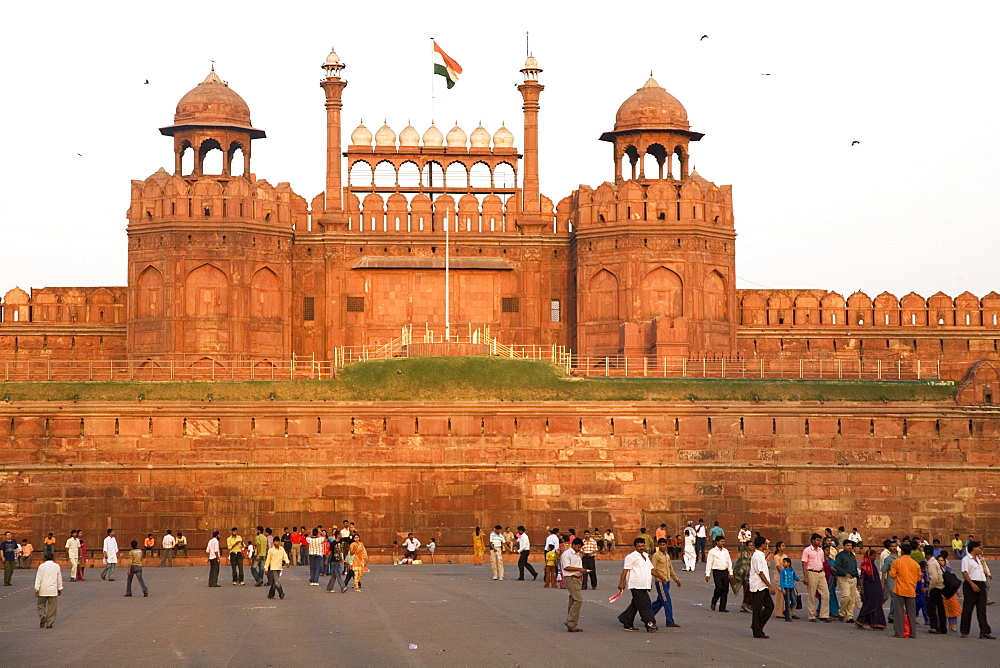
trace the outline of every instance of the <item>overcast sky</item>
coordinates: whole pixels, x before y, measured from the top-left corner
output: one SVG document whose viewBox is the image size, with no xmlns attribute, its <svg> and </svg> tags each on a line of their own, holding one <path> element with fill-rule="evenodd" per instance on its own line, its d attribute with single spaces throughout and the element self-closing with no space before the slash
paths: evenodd
<svg viewBox="0 0 1000 668">
<path fill-rule="evenodd" d="M 333 44 L 345 63 L 344 144 L 361 117 L 374 133 L 385 118 L 398 133 L 410 119 L 421 134 L 430 121 L 430 36 L 465 68 L 456 88 L 437 87 L 436 124 L 446 133 L 455 120 L 469 133 L 480 121 L 492 132 L 504 121 L 522 147 L 520 72 L 525 56 L 525 30 L 542 69 L 540 172 L 543 193 L 556 202 L 582 183 L 595 186 L 614 177 L 610 145 L 597 139 L 613 125 L 616 108 L 654 72 L 656 79 L 686 106 L 693 129 L 707 136 L 691 147 L 692 161 L 704 178 L 734 187 L 739 287 L 823 288 L 921 294 L 1000 291 L 997 263 L 1000 235 L 995 199 L 1000 149 L 997 83 L 997 3 L 544 2 L 422 4 L 409 2 L 203 2 L 10 3 L 4 10 L 6 29 L 0 52 L 7 93 L 0 114 L 5 136 L 0 172 L 6 191 L 0 217 L 0 294 L 13 287 L 125 285 L 126 217 L 131 179 L 144 179 L 162 166 L 172 172 L 172 143 L 156 129 L 171 123 L 177 100 L 205 77 L 214 58 L 218 74 L 250 104 L 253 123 L 269 136 L 253 144 L 253 172 L 274 184 L 285 180 L 308 201 L 323 188 L 325 124 L 319 67 Z"/>
</svg>

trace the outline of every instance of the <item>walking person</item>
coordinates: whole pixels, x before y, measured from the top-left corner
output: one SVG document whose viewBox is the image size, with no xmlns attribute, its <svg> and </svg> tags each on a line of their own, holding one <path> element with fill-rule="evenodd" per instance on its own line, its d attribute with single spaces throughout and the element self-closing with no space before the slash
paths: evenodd
<svg viewBox="0 0 1000 668">
<path fill-rule="evenodd" d="M 840 601 L 839 606 L 839 615 L 844 622 L 853 624 L 854 618 L 856 601 L 858 597 L 858 576 L 857 559 L 854 553 L 855 543 L 848 538 L 843 543 L 843 549 L 837 553 L 834 559 L 834 569 L 837 579 L 837 589 Z"/>
<path fill-rule="evenodd" d="M 319 579 L 324 556 L 323 553 L 324 538 L 320 536 L 317 528 L 313 528 L 311 534 L 307 536 L 309 569 L 310 569 L 309 582 L 309 586 L 319 586 Z"/>
<path fill-rule="evenodd" d="M 658 631 L 652 611 L 649 592 L 652 587 L 652 562 L 645 553 L 646 541 L 642 538 L 635 538 L 633 542 L 634 550 L 625 557 L 618 587 L 620 593 L 628 588 L 631 595 L 631 601 L 628 607 L 618 617 L 618 621 L 622 623 L 625 631 L 637 631 L 633 624 L 637 612 L 648 633 Z"/>
<path fill-rule="evenodd" d="M 683 556 L 685 571 L 694 571 L 697 558 L 695 532 L 689 520 L 688 525 L 684 530 L 684 545 Z"/>
<path fill-rule="evenodd" d="M 39 628 L 52 628 L 57 614 L 57 599 L 61 594 L 63 587 L 61 569 L 54 559 L 54 553 L 45 553 L 43 563 L 37 568 L 34 589 L 34 593 L 37 599 L 36 605 L 40 620 Z"/>
<path fill-rule="evenodd" d="M 250 562 L 250 572 L 255 581 L 255 587 L 263 587 L 265 576 L 265 569 L 264 565 L 267 557 L 267 553 L 270 548 L 268 537 L 264 532 L 264 526 L 258 525 L 255 530 L 256 534 L 253 539 L 253 553 Z"/>
<path fill-rule="evenodd" d="M 532 574 L 534 580 L 537 580 L 537 572 L 528 561 L 530 553 L 530 541 L 523 526 L 517 526 L 518 536 L 517 535 L 518 544 L 518 549 L 519 555 L 518 562 L 519 576 L 518 580 L 524 580 L 524 571 L 526 570 Z"/>
<path fill-rule="evenodd" d="M 101 580 L 114 581 L 114 571 L 118 561 L 118 553 L 119 549 L 116 538 L 114 534 L 114 529 L 109 528 L 103 544 L 103 550 L 105 566 L 101 574 Z"/>
<path fill-rule="evenodd" d="M 222 586 L 218 582 L 220 571 L 220 565 L 221 551 L 219 539 L 220 531 L 214 530 L 206 548 L 210 567 L 208 581 L 208 587 L 218 587 Z"/>
<path fill-rule="evenodd" d="M 370 570 L 367 568 L 368 556 L 366 548 L 358 534 L 355 534 L 353 542 L 351 543 L 350 550 L 352 573 L 354 577 L 354 590 L 359 592 L 361 589 L 361 580 L 364 574 Z"/>
<path fill-rule="evenodd" d="M 79 565 L 76 575 L 77 581 L 83 581 L 88 555 L 84 537 L 81 530 L 77 530 L 77 536 L 80 542 Z"/>
<path fill-rule="evenodd" d="M 970 634 L 973 609 L 976 613 L 981 639 L 994 639 L 987 618 L 988 589 L 987 578 L 982 559 L 982 546 L 979 541 L 971 540 L 965 547 L 966 553 L 961 562 L 961 569 L 964 582 L 962 587 L 963 591 L 963 604 L 960 629 L 963 639 Z"/>
<path fill-rule="evenodd" d="M 652 572 L 656 589 L 657 599 L 651 603 L 651 609 L 654 619 L 658 611 L 663 608 L 666 620 L 665 626 L 673 628 L 680 626 L 674 622 L 672 611 L 672 603 L 670 595 L 670 585 L 672 579 L 677 587 L 682 587 L 681 583 L 673 568 L 668 550 L 669 542 L 667 538 L 660 538 L 657 542 L 657 550 L 651 557 L 653 568 Z"/>
<path fill-rule="evenodd" d="M 916 638 L 915 630 L 916 624 L 916 585 L 921 576 L 920 565 L 911 558 L 912 546 L 910 542 L 904 541 L 901 546 L 902 556 L 892 562 L 889 575 L 895 580 L 893 596 L 896 603 L 895 616 L 893 621 L 895 638 L 904 638 L 905 617 L 910 618 L 911 638 Z"/>
<path fill-rule="evenodd" d="M 144 550 L 138 547 L 138 541 L 134 540 L 131 543 L 131 549 L 128 554 L 129 564 L 129 568 L 127 576 L 127 583 L 125 597 L 132 597 L 132 587 L 133 577 L 137 578 L 144 597 L 148 597 L 148 590 L 143 579 L 143 566 L 142 562 L 143 558 Z"/>
<path fill-rule="evenodd" d="M 869 548 L 862 559 L 859 569 L 859 586 L 862 603 L 860 609 L 855 618 L 855 626 L 860 629 L 867 627 L 876 630 L 885 630 L 886 622 L 883 605 L 885 600 L 883 591 L 881 574 L 876 563 L 876 552 L 875 548 Z"/>
<path fill-rule="evenodd" d="M 504 571 L 503 556 L 502 552 L 507 542 L 505 536 L 501 531 L 501 525 L 496 525 L 490 535 L 490 560 L 493 580 L 503 580 L 504 576 Z"/>
<path fill-rule="evenodd" d="M 784 560 L 787 556 L 784 549 L 784 545 L 783 541 L 777 541 L 774 552 L 770 557 L 770 562 L 773 567 L 770 577 L 770 581 L 779 585 L 782 587 L 781 595 L 776 596 L 775 605 L 775 611 L 774 615 L 777 617 L 785 617 L 785 604 L 783 592 L 783 586 L 781 578 L 781 572 L 784 567 Z M 794 612 L 794 605 L 793 608 L 791 612 Z"/>
<path fill-rule="evenodd" d="M 16 566 L 18 543 L 12 537 L 12 533 L 8 531 L 4 533 L 4 539 L 0 544 L 0 558 L 2 558 L 4 571 L 4 586 L 12 586 L 12 576 Z"/>
<path fill-rule="evenodd" d="M 718 602 L 718 612 L 728 612 L 727 608 L 728 592 L 731 578 L 733 574 L 733 565 L 730 553 L 725 547 L 725 536 L 720 536 L 716 541 L 716 545 L 709 551 L 705 575 L 706 582 L 714 579 L 714 589 L 711 601 L 711 610 L 715 611 Z"/>
<path fill-rule="evenodd" d="M 326 592 L 330 593 L 334 593 L 339 589 L 340 593 L 346 592 L 347 588 L 346 584 L 343 579 L 341 570 L 343 559 L 342 543 L 338 540 L 335 540 L 330 543 L 330 550 L 329 554 L 331 573 L 330 578 L 326 587 Z"/>
<path fill-rule="evenodd" d="M 749 587 L 752 594 L 752 621 L 751 626 L 753 637 L 765 639 L 770 637 L 764 633 L 764 628 L 772 615 L 774 608 L 773 595 L 775 591 L 774 585 L 767 579 L 768 566 L 766 556 L 763 549 L 767 542 L 764 537 L 758 535 L 750 545 L 752 552 L 750 564 Z"/>
<path fill-rule="evenodd" d="M 161 543 L 162 549 L 161 554 L 160 567 L 172 567 L 174 554 L 177 541 L 173 535 L 172 530 L 168 529 L 162 539 Z"/>
<path fill-rule="evenodd" d="M 71 582 L 76 580 L 80 557 L 80 541 L 77 535 L 77 530 L 72 530 L 70 536 L 65 545 L 65 547 L 70 565 L 70 580 Z"/>
<path fill-rule="evenodd" d="M 780 584 L 782 592 L 783 606 L 783 616 L 786 622 L 791 622 L 793 618 L 793 612 L 796 608 L 797 595 L 796 590 L 796 584 L 800 579 L 795 573 L 793 568 L 791 559 L 787 557 L 782 557 L 782 567 L 779 572 Z"/>
<path fill-rule="evenodd" d="M 581 607 L 583 602 L 581 581 L 588 571 L 583 565 L 582 557 L 583 539 L 579 538 L 574 538 L 569 549 L 565 550 L 560 559 L 560 566 L 563 576 L 563 581 L 569 593 L 569 602 L 567 616 L 565 623 L 568 632 L 582 632 L 578 625 Z"/>
<path fill-rule="evenodd" d="M 265 562 L 265 568 L 269 587 L 268 599 L 274 599 L 276 590 L 280 599 L 284 599 L 285 595 L 281 583 L 280 579 L 284 566 L 290 564 L 290 560 L 282 542 L 278 541 L 274 541 L 273 547 L 268 550 Z"/>
<path fill-rule="evenodd" d="M 404 551 L 404 558 L 408 559 L 411 562 L 418 559 L 418 550 L 421 545 L 420 541 L 414 537 L 411 531 L 407 536 L 403 543 Z"/>
<path fill-rule="evenodd" d="M 944 572 L 940 564 L 933 554 L 934 550 L 933 546 L 925 546 L 924 550 L 925 558 L 925 572 L 927 577 L 928 589 L 927 607 L 929 616 L 930 634 L 947 634 L 947 629 L 943 594 L 945 585 L 944 580 Z"/>
<path fill-rule="evenodd" d="M 598 549 L 597 541 L 592 536 L 589 530 L 584 531 L 582 554 L 583 567 L 586 569 L 586 573 L 581 577 L 583 590 L 588 590 L 588 577 L 590 581 L 590 588 L 596 590 L 597 584 L 596 561 L 596 556 Z"/>
<path fill-rule="evenodd" d="M 238 527 L 232 527 L 231 534 L 227 539 L 227 548 L 229 555 L 229 561 L 231 566 L 233 585 L 244 585 L 243 552 L 246 545 L 242 537 L 238 533 Z"/>
<path fill-rule="evenodd" d="M 801 560 L 804 580 L 808 588 L 808 603 L 807 608 L 810 622 L 814 622 L 818 619 L 824 622 L 830 622 L 830 595 L 829 588 L 825 575 L 826 555 L 821 547 L 822 537 L 817 533 L 813 533 L 809 545 L 802 552 Z M 820 607 L 818 615 L 815 600 L 818 594 L 820 601 Z"/>
</svg>

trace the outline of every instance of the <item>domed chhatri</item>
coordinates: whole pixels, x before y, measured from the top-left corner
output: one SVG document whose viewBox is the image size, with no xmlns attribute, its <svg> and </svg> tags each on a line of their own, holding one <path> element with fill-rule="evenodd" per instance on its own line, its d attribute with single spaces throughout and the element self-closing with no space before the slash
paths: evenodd
<svg viewBox="0 0 1000 668">
<path fill-rule="evenodd" d="M 351 134 L 351 141 L 352 145 L 361 145 L 370 146 L 373 138 L 372 134 L 362 122 Z"/>
<path fill-rule="evenodd" d="M 376 146 L 395 146 L 396 140 L 396 133 L 385 123 L 375 134 L 375 142 Z"/>
<path fill-rule="evenodd" d="M 415 147 L 419 146 L 420 140 L 420 135 L 412 125 L 408 124 L 399 134 L 399 145 L 402 147 Z"/>
<path fill-rule="evenodd" d="M 442 147 L 444 144 L 444 137 L 438 128 L 433 123 L 424 133 L 422 137 L 423 145 L 427 147 Z"/>
<path fill-rule="evenodd" d="M 488 148 L 490 143 L 491 137 L 490 133 L 480 125 L 470 134 L 470 146 L 476 148 Z"/>
<path fill-rule="evenodd" d="M 493 134 L 493 140 L 494 148 L 512 148 L 514 141 L 514 135 L 503 125 Z"/>
<path fill-rule="evenodd" d="M 249 108 L 244 99 L 218 77 L 213 68 L 205 80 L 183 96 L 177 104 L 174 119 L 174 128 L 197 125 L 202 126 L 227 127 L 249 130 L 254 138 L 265 136 L 263 132 L 252 127 Z"/>
<path fill-rule="evenodd" d="M 686 110 L 678 100 L 659 85 L 652 75 L 641 88 L 624 101 L 616 113 L 615 131 L 642 130 L 646 129 L 659 130 L 671 129 L 688 131 L 690 127 Z"/>
<path fill-rule="evenodd" d="M 465 132 L 456 124 L 448 133 L 446 138 L 448 147 L 466 147 L 468 138 Z"/>
</svg>

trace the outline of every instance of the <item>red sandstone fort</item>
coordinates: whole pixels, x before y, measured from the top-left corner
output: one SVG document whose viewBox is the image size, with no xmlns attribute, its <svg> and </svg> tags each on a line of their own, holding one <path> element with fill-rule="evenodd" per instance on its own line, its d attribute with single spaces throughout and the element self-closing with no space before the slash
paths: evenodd
<svg viewBox="0 0 1000 668">
<path fill-rule="evenodd" d="M 7 379 L 15 379 L 21 362 L 122 360 L 147 371 L 242 363 L 262 372 L 292 358 L 332 360 L 345 348 L 376 350 L 417 326 L 433 342 L 447 331 L 486 331 L 506 345 L 566 350 L 578 358 L 642 358 L 631 374 L 679 360 L 725 360 L 742 363 L 808 360 L 839 364 L 922 362 L 927 375 L 966 382 L 958 404 L 927 406 L 596 406 L 583 418 L 579 407 L 532 405 L 518 409 L 481 406 L 397 406 L 388 420 L 385 407 L 229 407 L 216 415 L 188 405 L 151 409 L 138 405 L 53 411 L 53 406 L 8 408 L 12 457 L 4 470 L 32 476 L 36 491 L 58 500 L 9 512 L 40 531 L 60 513 L 53 504 L 73 498 L 72 480 L 88 482 L 91 497 L 121 497 L 123 475 L 139 509 L 121 521 L 142 531 L 207 516 L 225 517 L 221 527 L 249 513 L 286 513 L 291 526 L 303 504 L 315 512 L 353 513 L 373 524 L 432 527 L 495 523 L 483 509 L 503 514 L 502 523 L 572 524 L 637 524 L 654 508 L 635 499 L 675 494 L 662 513 L 699 513 L 804 531 L 813 525 L 807 511 L 821 509 L 871 527 L 992 527 L 1000 512 L 981 497 L 995 494 L 997 415 L 990 406 L 997 383 L 1000 295 L 843 295 L 819 289 L 736 290 L 732 188 L 714 184 L 688 166 L 702 134 L 692 129 L 684 106 L 651 78 L 621 104 L 611 128 L 598 137 L 611 145 L 608 181 L 553 200 L 542 194 L 537 162 L 542 70 L 531 56 L 522 68 L 523 146 L 509 129 L 378 128 L 357 127 L 342 147 L 343 62 L 331 52 L 321 82 L 326 111 L 326 190 L 307 201 L 283 181 L 272 185 L 251 170 L 252 143 L 266 134 L 253 126 L 248 104 L 213 72 L 178 101 L 173 123 L 158 130 L 172 139 L 173 165 L 132 183 L 128 220 L 128 286 L 9 290 L 0 304 L 0 359 Z M 297 490 L 260 506 L 242 495 L 247 461 L 264 467 L 282 464 Z M 924 468 L 932 490 L 926 505 L 887 509 L 884 500 L 905 492 Z M 366 438 L 379 463 L 336 453 L 355 438 Z M 821 474 L 825 485 L 808 509 L 793 489 Z M 393 489 L 408 498 L 432 498 L 422 525 Z M 97 516 L 121 514 L 112 498 L 95 500 Z M 863 508 L 845 499 L 852 489 L 868 489 L 871 502 Z M 212 152 L 222 152 L 220 173 L 205 173 Z M 232 503 L 220 507 L 204 494 L 206 485 Z M 363 482 L 350 482 L 339 466 L 350 463 Z M 72 474 L 58 467 L 69 460 L 82 467 Z M 557 503 L 564 494 L 581 499 L 576 506 Z M 207 481 L 210 464 L 225 482 Z M 791 514 L 774 502 L 775 485 Z M 4 479 L 9 499 L 19 483 Z M 260 439 L 247 455 L 245 440 Z"/>
</svg>

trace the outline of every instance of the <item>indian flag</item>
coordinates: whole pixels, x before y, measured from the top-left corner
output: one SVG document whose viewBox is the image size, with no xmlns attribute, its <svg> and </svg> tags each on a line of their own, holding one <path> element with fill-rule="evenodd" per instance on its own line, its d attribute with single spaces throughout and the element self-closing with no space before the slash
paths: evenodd
<svg viewBox="0 0 1000 668">
<path fill-rule="evenodd" d="M 446 80 L 446 84 L 448 89 L 452 88 L 457 82 L 462 71 L 462 67 L 439 47 L 435 41 L 433 44 L 433 61 L 434 73 L 443 76 Z"/>
</svg>

